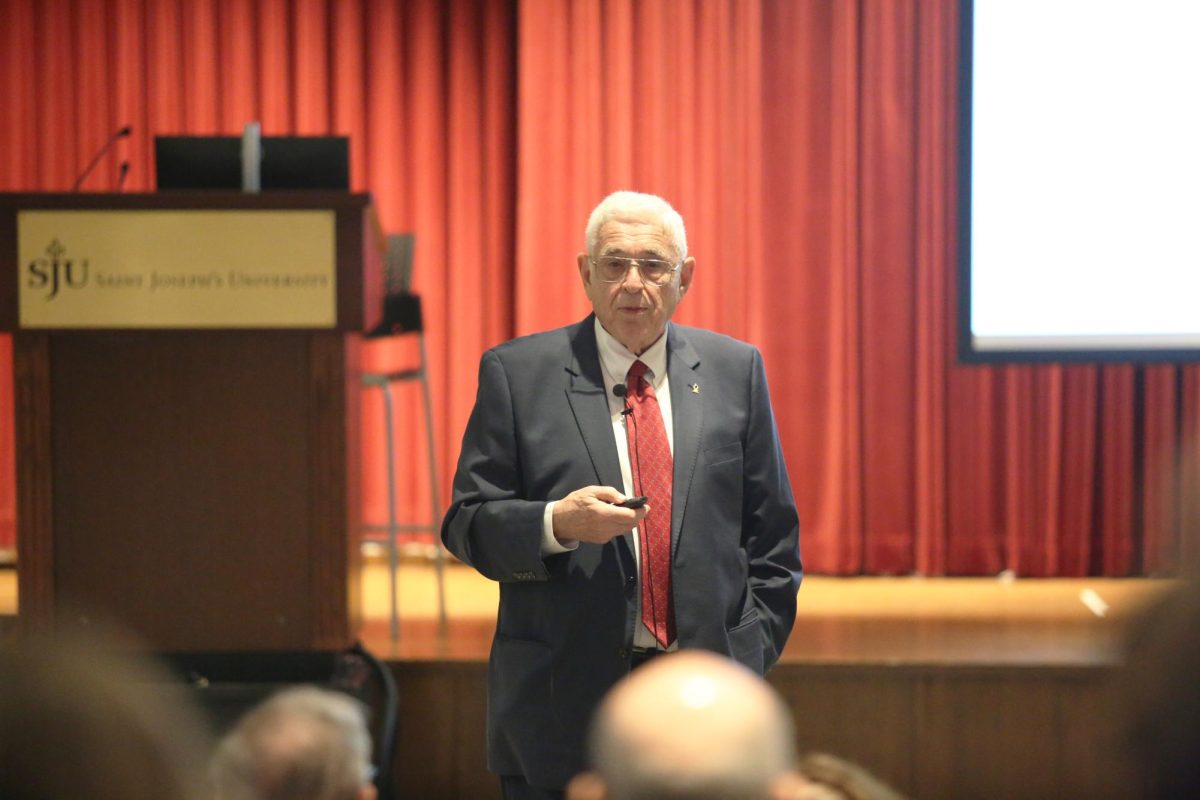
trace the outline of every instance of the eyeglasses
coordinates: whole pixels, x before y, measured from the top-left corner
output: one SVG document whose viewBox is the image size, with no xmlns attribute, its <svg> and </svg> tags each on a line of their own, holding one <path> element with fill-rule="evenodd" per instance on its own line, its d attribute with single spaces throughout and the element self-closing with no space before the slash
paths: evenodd
<svg viewBox="0 0 1200 800">
<path fill-rule="evenodd" d="M 590 259 L 597 275 L 603 282 L 618 283 L 624 280 L 631 266 L 636 263 L 642 280 L 663 287 L 671 281 L 676 271 L 680 269 L 682 261 L 674 263 L 652 258 L 636 258 L 612 255 L 606 255 Z"/>
</svg>

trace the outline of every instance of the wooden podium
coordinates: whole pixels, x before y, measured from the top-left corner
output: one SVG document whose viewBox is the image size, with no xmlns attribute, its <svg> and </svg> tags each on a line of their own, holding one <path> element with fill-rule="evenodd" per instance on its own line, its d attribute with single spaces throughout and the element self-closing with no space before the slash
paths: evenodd
<svg viewBox="0 0 1200 800">
<path fill-rule="evenodd" d="M 86 627 L 110 616 L 161 650 L 330 649 L 352 644 L 359 624 L 358 551 L 360 504 L 358 340 L 382 312 L 381 237 L 367 196 L 325 192 L 250 195 L 223 193 L 0 195 L 0 330 L 13 332 L 17 451 L 19 619 L 25 629 Z"/>
</svg>

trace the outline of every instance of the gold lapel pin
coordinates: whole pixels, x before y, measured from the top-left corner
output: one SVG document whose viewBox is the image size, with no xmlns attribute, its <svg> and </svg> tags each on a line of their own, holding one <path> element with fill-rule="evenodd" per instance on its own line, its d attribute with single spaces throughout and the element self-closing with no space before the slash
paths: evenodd
<svg viewBox="0 0 1200 800">
<path fill-rule="evenodd" d="M 693 394 L 700 394 L 700 387 L 698 383 L 690 384 L 690 389 Z"/>
</svg>

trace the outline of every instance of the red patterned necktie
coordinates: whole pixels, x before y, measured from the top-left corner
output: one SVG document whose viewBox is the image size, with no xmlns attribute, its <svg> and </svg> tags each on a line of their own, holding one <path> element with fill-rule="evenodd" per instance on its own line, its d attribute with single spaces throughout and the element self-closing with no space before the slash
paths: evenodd
<svg viewBox="0 0 1200 800">
<path fill-rule="evenodd" d="M 627 375 L 627 401 L 630 408 L 626 427 L 634 494 L 647 496 L 650 510 L 639 524 L 639 541 L 642 587 L 642 621 L 653 634 L 661 647 L 668 648 L 676 638 L 671 587 L 671 537 L 673 460 L 661 412 L 654 389 L 644 377 L 648 367 L 639 360 L 633 363 Z"/>
</svg>

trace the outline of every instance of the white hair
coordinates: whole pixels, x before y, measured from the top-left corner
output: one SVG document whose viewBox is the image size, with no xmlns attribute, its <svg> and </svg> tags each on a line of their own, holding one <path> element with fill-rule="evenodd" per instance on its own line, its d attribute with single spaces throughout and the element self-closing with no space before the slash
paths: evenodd
<svg viewBox="0 0 1200 800">
<path fill-rule="evenodd" d="M 222 741 L 214 757 L 211 772 L 217 796 L 220 800 L 273 800 L 278 797 L 296 800 L 340 800 L 354 796 L 359 788 L 372 780 L 371 743 L 363 705 L 347 695 L 306 685 L 281 691 L 249 712 Z"/>
<path fill-rule="evenodd" d="M 601 229 L 606 223 L 618 219 L 623 219 L 648 213 L 654 215 L 662 225 L 676 251 L 677 259 L 687 258 L 687 243 L 684 223 L 680 214 L 664 199 L 655 195 L 630 191 L 618 191 L 610 194 L 601 201 L 590 214 L 586 229 L 586 251 L 589 257 L 595 257 L 598 236 Z"/>
</svg>

